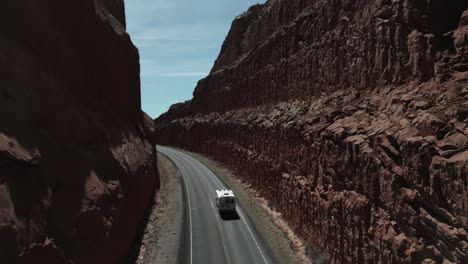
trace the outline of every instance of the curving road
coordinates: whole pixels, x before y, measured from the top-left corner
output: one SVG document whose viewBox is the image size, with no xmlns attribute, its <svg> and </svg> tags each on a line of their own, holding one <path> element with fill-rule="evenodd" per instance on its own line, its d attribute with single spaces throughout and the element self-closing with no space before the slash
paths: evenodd
<svg viewBox="0 0 468 264">
<path fill-rule="evenodd" d="M 228 216 L 220 216 L 215 204 L 215 190 L 226 187 L 209 169 L 196 159 L 172 148 L 157 146 L 158 151 L 170 159 L 179 170 L 183 178 L 185 192 L 184 202 L 186 210 L 182 234 L 179 263 L 200 264 L 271 264 L 275 263 L 274 258 L 257 234 L 250 220 L 240 204 L 236 204 L 236 214 Z"/>
</svg>

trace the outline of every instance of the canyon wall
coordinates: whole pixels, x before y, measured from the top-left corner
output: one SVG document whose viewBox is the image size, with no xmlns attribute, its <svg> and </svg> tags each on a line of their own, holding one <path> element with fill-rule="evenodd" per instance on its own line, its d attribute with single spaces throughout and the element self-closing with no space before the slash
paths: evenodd
<svg viewBox="0 0 468 264">
<path fill-rule="evenodd" d="M 159 142 L 206 154 L 224 163 L 261 193 L 304 239 L 320 249 L 334 263 L 468 263 L 468 14 L 466 1 L 448 1 L 386 0 L 372 1 L 270 0 L 265 4 L 252 7 L 244 14 L 236 18 L 209 76 L 199 81 L 192 100 L 175 106 L 155 120 Z"/>
<path fill-rule="evenodd" d="M 139 54 L 125 30 L 124 0 L 48 0 L 42 1 L 16 0 L 3 3 L 0 13 L 0 263 L 121 263 L 126 258 L 141 220 L 159 182 L 156 167 L 155 133 L 153 120 L 141 111 L 140 101 Z"/>
</svg>

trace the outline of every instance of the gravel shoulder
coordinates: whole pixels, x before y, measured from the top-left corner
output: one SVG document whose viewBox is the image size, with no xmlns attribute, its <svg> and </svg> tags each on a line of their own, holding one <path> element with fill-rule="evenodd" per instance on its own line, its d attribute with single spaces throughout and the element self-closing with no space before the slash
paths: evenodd
<svg viewBox="0 0 468 264">
<path fill-rule="evenodd" d="M 183 150 L 177 149 L 197 159 L 201 162 L 221 178 L 225 185 L 233 190 L 237 198 L 254 224 L 257 231 L 275 255 L 279 263 L 298 263 L 302 264 L 311 263 L 324 263 L 328 262 L 314 248 L 303 241 L 296 235 L 282 218 L 280 213 L 277 212 L 269 206 L 268 202 L 252 189 L 248 183 L 240 180 L 228 169 L 218 162 L 215 161 L 202 155 Z"/>
<path fill-rule="evenodd" d="M 179 172 L 172 162 L 162 154 L 158 153 L 158 167 L 161 183 L 161 187 L 156 196 L 156 200 L 151 214 L 145 230 L 140 252 L 136 264 L 174 264 L 178 262 L 179 249 L 183 216 L 183 196 L 182 191 L 181 176 Z"/>
</svg>

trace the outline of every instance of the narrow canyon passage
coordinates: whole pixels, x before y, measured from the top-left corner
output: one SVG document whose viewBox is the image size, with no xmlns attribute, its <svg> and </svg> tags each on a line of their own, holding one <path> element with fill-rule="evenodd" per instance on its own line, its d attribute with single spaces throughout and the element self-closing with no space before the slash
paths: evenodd
<svg viewBox="0 0 468 264">
<path fill-rule="evenodd" d="M 189 242 L 184 244 L 189 245 L 181 255 L 187 258 L 186 263 L 260 263 L 271 264 L 276 263 L 274 258 L 264 245 L 262 241 L 255 232 L 255 229 L 240 204 L 236 204 L 236 214 L 233 216 L 228 216 L 224 217 L 220 215 L 215 204 L 215 190 L 227 188 L 207 167 L 192 157 L 173 149 L 158 146 L 158 151 L 165 155 L 174 162 L 175 166 L 179 169 L 184 180 L 184 184 L 186 189 L 188 220 L 184 225 L 187 225 L 188 232 L 185 233 L 186 238 Z"/>
<path fill-rule="evenodd" d="M 156 0 L 125 1 L 121 0 L 4 0 L 0 9 L 0 264 L 121 264 L 222 263 L 233 264 L 377 263 L 430 264 L 468 263 L 468 0 Z M 236 214 L 220 215 L 214 196 L 236 200 Z M 167 172 L 162 186 L 159 171 Z M 145 250 L 151 258 L 140 259 Z M 215 192 L 229 186 L 232 191 Z"/>
</svg>

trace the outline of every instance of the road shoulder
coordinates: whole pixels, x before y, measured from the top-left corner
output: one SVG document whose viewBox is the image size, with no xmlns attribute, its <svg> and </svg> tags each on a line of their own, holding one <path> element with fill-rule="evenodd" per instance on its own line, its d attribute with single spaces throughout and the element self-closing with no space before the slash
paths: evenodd
<svg viewBox="0 0 468 264">
<path fill-rule="evenodd" d="M 140 249 L 140 253 L 136 263 L 139 264 L 174 264 L 178 262 L 180 241 L 182 238 L 182 221 L 184 215 L 182 185 L 180 172 L 169 159 L 160 153 L 158 153 L 158 167 L 161 183 L 161 187 L 156 196 L 156 201 L 145 230 L 142 245 Z"/>
<path fill-rule="evenodd" d="M 314 249 L 306 244 L 296 235 L 282 218 L 280 214 L 271 208 L 266 200 L 261 197 L 246 183 L 235 177 L 235 175 L 221 164 L 211 159 L 199 154 L 179 149 L 176 149 L 182 152 L 193 157 L 201 162 L 213 172 L 230 188 L 234 191 L 238 200 L 242 205 L 244 209 L 253 223 L 257 232 L 268 246 L 277 259 L 279 263 L 326 263 L 326 260 L 319 255 Z"/>
</svg>

